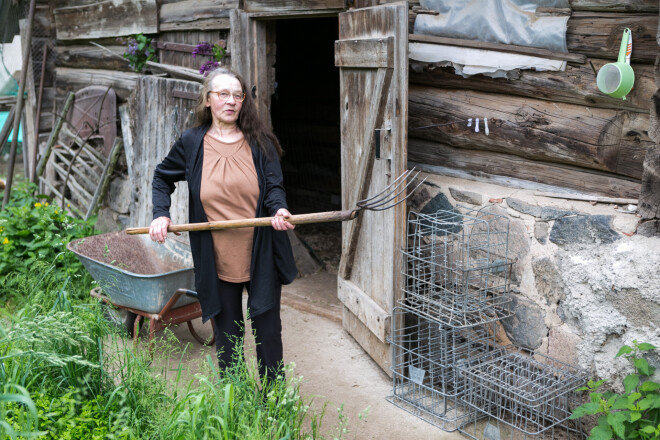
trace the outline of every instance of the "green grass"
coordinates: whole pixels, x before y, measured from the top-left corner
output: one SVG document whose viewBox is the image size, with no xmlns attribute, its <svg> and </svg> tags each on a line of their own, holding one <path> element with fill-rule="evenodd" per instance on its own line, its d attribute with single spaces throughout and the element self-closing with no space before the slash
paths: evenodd
<svg viewBox="0 0 660 440">
<path fill-rule="evenodd" d="M 319 414 L 312 413 L 300 394 L 300 380 L 289 366 L 284 378 L 261 385 L 256 368 L 243 361 L 242 346 L 237 348 L 237 361 L 228 371 L 219 372 L 214 355 L 208 355 L 199 372 L 185 384 L 183 371 L 187 368 L 180 360 L 186 352 L 170 332 L 157 342 L 156 359 L 150 358 L 148 350 L 134 350 L 121 331 L 107 323 L 100 304 L 70 300 L 81 295 L 70 290 L 73 286 L 67 279 L 59 284 L 51 268 L 41 267 L 43 272 L 34 274 L 39 282 L 21 284 L 27 297 L 25 307 L 12 314 L 5 314 L 0 322 L 0 381 L 3 385 L 0 413 L 0 439 L 37 437 L 57 439 L 80 438 L 168 439 L 319 439 L 323 411 Z M 341 438 L 346 430 L 338 430 L 334 438 Z"/>
<path fill-rule="evenodd" d="M 185 374 L 193 369 L 182 361 L 187 349 L 167 329 L 157 344 L 154 360 L 147 350 L 135 350 L 122 329 L 113 326 L 106 320 L 102 306 L 88 296 L 93 283 L 85 270 L 65 247 L 68 240 L 92 234 L 91 224 L 75 220 L 30 192 L 35 188 L 28 185 L 13 191 L 10 209 L 0 212 L 0 333 L 0 440 L 37 438 L 50 439 L 137 439 L 160 440 L 198 439 L 323 439 L 321 424 L 325 411 L 313 412 L 300 393 L 300 381 L 290 365 L 286 370 L 286 376 L 267 384 L 260 383 L 253 359 L 244 360 L 242 345 L 236 348 L 237 363 L 227 371 L 219 372 L 213 354 L 199 360 L 201 367 L 192 379 Z M 347 420 L 340 407 L 340 422 L 329 438 L 340 439 L 347 435 Z"/>
</svg>

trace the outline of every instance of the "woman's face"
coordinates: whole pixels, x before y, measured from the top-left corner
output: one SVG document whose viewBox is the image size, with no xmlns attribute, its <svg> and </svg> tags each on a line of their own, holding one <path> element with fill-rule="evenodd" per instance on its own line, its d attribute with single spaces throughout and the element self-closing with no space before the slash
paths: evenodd
<svg viewBox="0 0 660 440">
<path fill-rule="evenodd" d="M 242 101 L 235 100 L 234 95 L 241 95 L 243 92 L 240 81 L 235 77 L 228 75 L 219 75 L 212 80 L 209 88 L 209 92 L 207 96 L 206 106 L 210 109 L 214 122 L 221 122 L 227 124 L 236 124 L 242 105 Z M 222 98 L 221 95 L 228 95 L 227 99 Z"/>
</svg>

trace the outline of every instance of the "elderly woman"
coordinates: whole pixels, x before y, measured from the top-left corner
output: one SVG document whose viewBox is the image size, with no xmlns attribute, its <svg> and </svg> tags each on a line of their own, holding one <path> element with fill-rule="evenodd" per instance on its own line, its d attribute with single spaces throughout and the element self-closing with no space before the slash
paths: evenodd
<svg viewBox="0 0 660 440">
<path fill-rule="evenodd" d="M 285 220 L 289 215 L 279 160 L 282 149 L 272 130 L 258 118 L 254 101 L 246 91 L 245 82 L 240 76 L 223 67 L 211 72 L 205 79 L 196 110 L 196 126 L 184 132 L 175 143 L 167 156 L 156 168 L 153 179 L 153 220 L 150 227 L 150 239 L 161 243 L 165 241 L 170 220 L 170 197 L 177 181 L 187 180 L 189 191 L 189 222 L 201 222 L 272 216 L 272 228 L 251 228 L 190 232 L 190 243 L 193 256 L 196 288 L 202 308 L 202 321 L 212 319 L 220 368 L 227 368 L 236 354 L 235 347 L 244 337 L 244 321 L 242 309 L 242 292 L 245 287 L 248 293 L 248 310 L 255 336 L 260 377 L 273 381 L 281 371 L 283 355 L 280 313 L 281 285 L 291 283 L 298 274 L 286 230 L 295 227 Z"/>
</svg>

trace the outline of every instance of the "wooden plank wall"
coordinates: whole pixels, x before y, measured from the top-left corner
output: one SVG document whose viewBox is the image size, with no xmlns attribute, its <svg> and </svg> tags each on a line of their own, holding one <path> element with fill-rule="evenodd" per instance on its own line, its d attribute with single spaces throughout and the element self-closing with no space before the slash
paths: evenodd
<svg viewBox="0 0 660 440">
<path fill-rule="evenodd" d="M 39 0 L 35 25 L 47 28 L 53 50 L 48 69 L 42 114 L 42 131 L 47 137 L 52 125 L 53 114 L 62 108 L 67 93 L 92 85 L 112 86 L 116 93 L 118 107 L 123 105 L 122 118 L 125 123 L 119 124 L 119 113 L 117 118 L 120 135 L 126 140 L 126 152 L 136 164 L 127 166 L 136 191 L 131 208 L 131 218 L 135 225 L 150 221 L 150 208 L 144 204 L 135 204 L 135 197 L 145 197 L 139 200 L 150 200 L 147 187 L 151 180 L 147 175 L 170 147 L 175 135 L 191 124 L 189 113 L 195 102 L 183 96 L 197 93 L 199 85 L 182 81 L 167 80 L 135 73 L 121 56 L 127 47 L 115 37 L 141 33 L 152 37 L 157 50 L 156 62 L 198 70 L 211 57 L 199 56 L 193 59 L 192 54 L 195 45 L 203 41 L 224 44 L 229 35 L 229 12 L 239 6 L 239 0 Z M 174 205 L 183 207 L 186 202 L 176 195 Z M 152 107 L 139 100 L 154 99 Z M 228 64 L 230 59 L 228 55 L 222 64 Z M 174 90 L 181 92 L 176 96 L 171 96 Z M 144 81 L 138 91 L 138 81 Z M 92 43 L 101 44 L 105 49 L 96 46 Z M 30 112 L 36 113 L 33 105 Z M 170 120 L 177 115 L 177 121 Z M 188 219 L 176 218 L 182 222 Z M 140 165 L 140 161 L 150 162 Z M 145 131 L 144 127 L 153 127 Z"/>
<path fill-rule="evenodd" d="M 538 72 L 527 70 L 512 72 L 510 79 L 495 79 L 481 75 L 464 78 L 455 74 L 452 67 L 439 68 L 425 63 L 411 62 L 409 104 L 409 161 L 425 165 L 440 173 L 451 173 L 472 179 L 493 181 L 497 178 L 523 179 L 531 186 L 550 185 L 573 191 L 617 197 L 639 197 L 646 152 L 654 145 L 649 133 L 652 98 L 657 89 L 654 64 L 659 52 L 656 37 L 658 30 L 658 0 L 573 0 L 567 27 L 567 44 L 570 53 L 586 55 L 587 63 L 569 63 L 565 72 Z M 617 57 L 624 27 L 629 27 L 633 35 L 632 65 L 636 76 L 634 89 L 625 100 L 615 99 L 601 93 L 596 86 L 596 70 Z M 478 134 L 463 121 L 481 118 L 481 130 Z M 432 13 L 421 9 L 416 2 L 411 2 L 411 24 L 418 13 Z M 491 134 L 485 137 L 483 121 L 486 116 Z"/>
<path fill-rule="evenodd" d="M 171 65 L 197 69 L 211 57 L 199 56 L 193 59 L 192 52 L 195 45 L 203 41 L 224 44 L 229 34 L 229 11 L 239 6 L 239 0 L 160 0 L 157 9 L 155 0 L 112 0 L 112 8 L 106 7 L 107 1 L 79 0 L 50 0 L 50 21 L 54 24 L 55 50 L 57 55 L 54 69 L 58 103 L 62 102 L 67 91 L 73 91 L 90 84 L 112 85 L 116 90 L 121 105 L 135 89 L 135 82 L 138 76 L 121 56 L 127 47 L 114 37 L 141 32 L 152 37 L 157 50 L 157 62 Z M 67 26 L 63 19 L 73 19 L 86 19 L 86 26 Z M 113 10 L 121 20 L 105 17 Z M 134 11 L 130 19 L 123 15 L 127 11 Z M 101 44 L 105 49 L 97 47 L 93 43 Z M 223 63 L 230 62 L 228 56 Z"/>
<path fill-rule="evenodd" d="M 155 168 L 169 152 L 171 146 L 179 136 L 181 132 L 191 125 L 196 101 L 180 97 L 186 94 L 195 95 L 199 93 L 200 83 L 142 75 L 137 81 L 135 94 L 129 105 L 129 111 L 132 116 L 129 120 L 132 142 L 127 153 L 131 158 L 132 166 L 129 173 L 129 179 L 133 191 L 131 199 L 130 212 L 131 226 L 147 226 L 152 222 L 151 182 Z M 174 223 L 188 223 L 188 201 L 187 183 L 180 182 L 172 197 L 172 204 L 170 210 Z"/>
</svg>

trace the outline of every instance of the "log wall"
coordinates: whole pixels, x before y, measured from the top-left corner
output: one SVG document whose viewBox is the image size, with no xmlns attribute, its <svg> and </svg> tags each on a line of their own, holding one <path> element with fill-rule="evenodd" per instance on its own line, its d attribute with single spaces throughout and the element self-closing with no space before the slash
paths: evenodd
<svg viewBox="0 0 660 440">
<path fill-rule="evenodd" d="M 646 152 L 655 145 L 648 132 L 654 120 L 652 98 L 657 89 L 655 60 L 658 54 L 658 0 L 572 0 L 567 33 L 569 52 L 587 57 L 587 63 L 569 63 L 565 72 L 537 72 L 526 70 L 511 72 L 509 79 L 495 79 L 479 75 L 463 79 L 451 69 L 411 61 L 409 107 L 410 161 L 425 160 L 434 165 L 433 154 L 446 158 L 448 150 L 461 157 L 469 154 L 470 160 L 454 160 L 452 166 L 476 179 L 487 174 L 523 180 L 530 177 L 523 168 L 543 169 L 536 176 L 547 176 L 547 184 L 567 187 L 575 191 L 615 196 L 619 188 L 629 196 L 642 184 Z M 57 54 L 51 90 L 46 93 L 52 109 L 65 93 L 90 84 L 113 85 L 121 105 L 133 93 L 138 76 L 120 56 L 126 48 L 108 35 L 123 35 L 137 23 L 153 37 L 159 47 L 158 62 L 197 70 L 206 58 L 192 58 L 192 47 L 202 41 L 223 43 L 230 39 L 229 11 L 240 6 L 257 11 L 282 8 L 282 4 L 265 1 L 241 2 L 237 0 L 161 0 L 154 16 L 150 0 L 115 0 L 111 2 L 116 11 L 127 11 L 144 6 L 130 27 L 124 20 L 105 20 L 102 31 L 94 26 L 64 26 L 63 17 L 88 14 L 90 19 L 108 13 L 104 1 L 80 0 L 51 0 L 41 19 L 42 23 L 53 23 L 52 33 L 57 36 L 55 48 Z M 596 71 L 616 57 L 624 27 L 629 27 L 633 34 L 633 68 L 636 74 L 635 87 L 625 100 L 610 98 L 599 91 L 595 85 Z M 489 119 L 490 135 L 476 134 L 463 122 L 476 117 Z M 484 170 L 475 165 L 480 155 L 484 158 L 499 158 Z M 562 169 L 571 169 L 583 178 L 561 180 Z M 411 21 L 421 11 L 418 2 L 410 1 Z M 608 185 L 594 185 L 585 176 L 600 176 L 593 181 L 606 178 Z M 93 41 L 101 44 L 116 55 L 92 45 Z M 318 7 L 335 3 L 315 2 Z M 231 53 L 223 63 L 231 65 Z M 52 120 L 52 111 L 44 117 Z"/>
<path fill-rule="evenodd" d="M 653 118 L 652 99 L 658 88 L 656 78 L 658 50 L 658 0 L 573 0 L 567 27 L 567 45 L 570 53 L 586 56 L 586 63 L 569 62 L 564 72 L 539 72 L 528 70 L 509 72 L 509 77 L 495 79 L 480 74 L 465 78 L 454 73 L 454 68 L 411 61 L 409 104 L 409 159 L 412 163 L 435 167 L 434 172 L 490 181 L 511 179 L 555 186 L 589 194 L 638 198 L 645 170 L 644 160 L 654 144 L 649 132 Z M 617 58 L 623 30 L 626 26 L 631 29 L 633 37 L 632 67 L 635 72 L 635 87 L 625 100 L 612 98 L 600 92 L 596 85 L 596 73 L 603 65 Z M 411 4 L 411 21 L 417 13 L 432 13 Z M 480 133 L 473 132 L 475 118 L 481 118 Z M 484 134 L 483 118 L 488 118 L 489 136 Z M 468 118 L 473 118 L 473 127 L 467 128 Z"/>
</svg>

